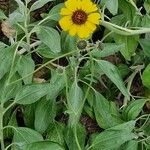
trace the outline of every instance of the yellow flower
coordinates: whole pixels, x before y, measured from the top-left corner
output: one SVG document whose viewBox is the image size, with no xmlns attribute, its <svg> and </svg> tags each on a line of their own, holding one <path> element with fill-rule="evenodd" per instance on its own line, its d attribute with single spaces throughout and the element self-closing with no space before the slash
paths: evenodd
<svg viewBox="0 0 150 150">
<path fill-rule="evenodd" d="M 69 31 L 69 33 L 72 37 L 73 36 L 77 34 L 80 38 L 86 38 L 90 36 L 95 30 L 97 25 L 100 23 L 100 19 L 101 17 L 99 12 L 98 11 L 97 5 L 92 2 L 90 1 L 92 0 L 67 0 L 65 3 L 65 7 L 61 9 L 61 11 L 60 13 L 62 17 L 59 22 L 59 23 L 61 27 L 64 31 Z"/>
</svg>

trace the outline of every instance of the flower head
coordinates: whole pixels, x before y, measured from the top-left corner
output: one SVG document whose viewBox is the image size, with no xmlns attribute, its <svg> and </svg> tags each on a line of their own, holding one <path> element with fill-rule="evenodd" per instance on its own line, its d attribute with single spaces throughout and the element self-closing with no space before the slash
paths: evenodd
<svg viewBox="0 0 150 150">
<path fill-rule="evenodd" d="M 64 31 L 69 31 L 69 33 L 72 37 L 73 36 L 77 34 L 80 38 L 86 38 L 90 36 L 95 30 L 96 29 L 96 25 L 98 25 L 100 21 L 100 17 L 101 17 L 99 12 L 98 11 L 97 5 L 95 4 L 90 0 L 67 0 L 65 3 L 65 7 L 61 9 L 61 11 L 60 13 L 62 17 L 59 22 L 59 23 L 61 27 Z"/>
</svg>

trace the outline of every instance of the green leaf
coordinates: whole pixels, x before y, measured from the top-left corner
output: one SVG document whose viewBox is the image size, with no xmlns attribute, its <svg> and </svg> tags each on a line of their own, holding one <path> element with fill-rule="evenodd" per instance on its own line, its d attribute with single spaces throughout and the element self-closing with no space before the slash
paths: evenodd
<svg viewBox="0 0 150 150">
<path fill-rule="evenodd" d="M 24 21 L 25 20 L 25 16 L 17 10 L 13 12 L 9 15 L 9 21 L 11 25 L 14 25 L 18 23 L 19 21 L 19 23 Z M 17 29 L 17 30 L 22 32 L 22 28 L 20 31 L 19 29 L 21 29 L 17 27 L 14 29 Z M 18 34 L 20 34 L 19 32 Z"/>
<path fill-rule="evenodd" d="M 65 87 L 65 76 L 64 72 L 59 72 L 59 70 L 54 70 L 56 71 L 52 71 L 52 75 L 49 86 L 49 91 L 46 98 L 48 99 L 52 99 L 53 100 L 54 98 L 55 100 L 61 90 Z"/>
<path fill-rule="evenodd" d="M 131 60 L 131 56 L 134 54 L 136 49 L 138 45 L 139 36 L 138 35 L 134 36 L 129 36 L 115 35 L 115 36 L 114 38 L 116 43 L 119 44 L 123 44 L 126 46 L 121 49 L 120 50 L 121 54 L 123 55 L 125 59 L 130 61 Z"/>
<path fill-rule="evenodd" d="M 146 146 L 147 150 L 150 150 L 150 144 L 146 144 Z"/>
<path fill-rule="evenodd" d="M 146 0 L 144 2 L 144 7 L 146 10 L 146 11 L 148 15 L 150 12 L 150 1 Z"/>
<path fill-rule="evenodd" d="M 19 104 L 29 104 L 33 103 L 37 101 L 44 96 L 48 94 L 50 88 L 49 87 L 49 83 L 42 83 L 44 84 L 40 83 L 42 84 L 34 84 L 23 86 L 24 87 L 20 89 L 16 95 L 15 99 L 14 101 Z"/>
<path fill-rule="evenodd" d="M 31 56 L 26 56 L 22 55 L 19 62 L 17 68 L 18 72 L 22 78 L 23 77 L 24 77 L 33 72 L 35 67 L 34 61 L 32 60 Z M 23 79 L 23 80 L 25 84 L 29 84 L 33 82 L 32 81 L 33 73 L 32 75 Z"/>
<path fill-rule="evenodd" d="M 146 23 L 143 24 L 144 20 L 146 21 L 146 17 L 142 16 L 141 16 L 138 14 L 136 14 L 133 19 L 133 21 L 132 26 L 137 27 L 141 26 L 139 27 L 143 26 L 141 27 L 146 27 Z"/>
<path fill-rule="evenodd" d="M 24 0 L 28 3 L 27 4 L 32 1 L 30 0 Z"/>
<path fill-rule="evenodd" d="M 142 48 L 146 56 L 150 57 L 150 53 L 149 49 L 150 45 L 150 40 L 148 39 L 140 39 L 139 41 Z"/>
<path fill-rule="evenodd" d="M 117 66 L 119 71 L 122 78 L 124 78 L 129 74 L 130 70 L 130 67 L 129 69 L 128 65 L 123 63 L 124 64 L 118 64 Z"/>
<path fill-rule="evenodd" d="M 62 51 L 66 53 L 66 52 L 73 51 L 77 49 L 77 45 L 78 37 L 74 36 L 75 37 L 70 36 L 67 32 L 62 31 L 61 34 L 61 39 L 62 47 Z"/>
<path fill-rule="evenodd" d="M 114 103 L 112 102 L 110 102 L 101 95 L 100 93 L 96 92 L 95 95 L 95 101 L 93 109 L 94 109 L 96 119 L 98 124 L 101 128 L 106 129 L 119 124 L 123 122 L 120 117 L 119 114 L 119 113 Z"/>
<path fill-rule="evenodd" d="M 0 10 L 0 20 L 7 19 L 6 15 L 4 14 L 2 10 Z"/>
<path fill-rule="evenodd" d="M 50 27 L 42 26 L 37 26 L 36 28 L 36 32 L 39 39 L 46 45 L 50 48 L 52 52 L 57 53 L 61 51 L 60 38 L 60 36 L 58 32 L 54 29 Z"/>
<path fill-rule="evenodd" d="M 116 15 L 118 11 L 118 0 L 112 0 L 114 1 L 110 0 L 107 0 L 106 2 L 106 6 L 109 11 L 114 15 Z"/>
<path fill-rule="evenodd" d="M 15 47 L 16 46 L 10 46 L 10 47 L 2 49 L 0 49 L 0 79 L 9 71 L 12 63 L 14 53 Z"/>
<path fill-rule="evenodd" d="M 23 111 L 24 109 L 23 114 L 25 126 L 30 128 L 34 128 L 35 113 L 35 106 L 37 106 L 33 103 L 33 104 L 27 105 L 26 104 L 23 108 Z"/>
<path fill-rule="evenodd" d="M 20 13 L 23 14 L 25 13 L 25 7 L 24 3 L 20 0 L 15 0 L 17 3 L 18 4 Z"/>
<path fill-rule="evenodd" d="M 4 49 L 4 48 L 8 46 L 4 43 L 0 41 L 0 51 Z"/>
<path fill-rule="evenodd" d="M 39 101 L 36 107 L 35 112 L 35 119 L 34 124 L 36 131 L 41 132 L 39 133 L 44 133 L 45 131 L 48 127 L 50 123 L 52 123 L 56 115 L 56 104 L 54 99 L 50 100 L 46 100 L 44 97 L 41 101 Z"/>
<path fill-rule="evenodd" d="M 78 123 L 83 107 L 84 103 L 83 98 L 83 94 L 82 90 L 78 85 L 76 81 L 74 81 L 70 88 L 69 92 L 68 101 L 68 108 L 69 118 L 69 122 L 71 126 L 76 126 L 77 122 Z"/>
<path fill-rule="evenodd" d="M 114 130 L 112 131 L 116 130 L 117 131 L 122 130 L 127 132 L 131 132 L 134 128 L 136 123 L 136 121 L 133 120 L 126 122 L 112 127 L 106 130 Z"/>
<path fill-rule="evenodd" d="M 64 136 L 64 132 L 65 128 L 64 124 L 58 122 L 54 122 L 54 123 L 49 125 L 49 127 L 47 131 L 47 135 L 46 139 L 50 140 L 50 141 L 58 143 L 64 146 L 65 146 Z"/>
<path fill-rule="evenodd" d="M 145 28 L 149 28 L 150 26 L 150 16 L 148 15 L 146 15 L 142 17 L 141 25 L 144 29 L 145 26 Z M 145 37 L 146 38 L 148 33 L 147 33 Z"/>
<path fill-rule="evenodd" d="M 78 150 L 79 148 L 77 144 L 76 139 L 77 139 L 80 146 L 82 150 L 86 148 L 84 148 L 85 144 L 86 134 L 85 128 L 80 124 L 77 124 L 76 128 L 75 126 L 76 130 L 73 128 L 67 127 L 65 131 L 65 140 L 69 150 Z"/>
<path fill-rule="evenodd" d="M 22 149 L 22 146 L 28 144 L 35 142 L 42 141 L 43 141 L 43 138 L 41 134 L 40 134 L 36 131 L 29 128 L 23 127 L 15 127 L 14 133 L 13 142 L 17 143 L 18 146 L 17 147 L 21 149 Z M 14 150 L 15 148 L 17 146 L 14 146 Z"/>
<path fill-rule="evenodd" d="M 51 1 L 55 1 L 53 0 L 38 0 L 31 6 L 30 11 L 33 11 L 40 8 L 46 4 L 47 3 Z"/>
<path fill-rule="evenodd" d="M 58 56 L 58 54 L 53 52 L 52 52 L 50 48 L 44 44 L 42 44 L 38 46 L 36 50 L 40 55 L 46 58 L 54 58 Z"/>
<path fill-rule="evenodd" d="M 101 60 L 97 61 L 97 62 L 100 68 L 103 72 L 118 88 L 127 99 L 131 98 L 129 96 L 129 94 L 123 82 L 117 67 L 109 62 L 104 60 Z"/>
<path fill-rule="evenodd" d="M 6 75 L 1 79 L 0 84 L 0 100 L 1 102 L 5 102 L 15 97 L 17 92 L 19 91 L 22 86 L 22 82 L 20 81 L 15 84 L 5 85 L 7 84 L 8 74 L 6 77 Z M 10 82 L 13 82 L 19 79 L 21 77 L 17 74 L 14 74 L 11 78 Z"/>
<path fill-rule="evenodd" d="M 42 142 L 38 142 L 30 144 L 25 147 L 24 146 L 24 150 L 66 150 L 58 144 L 50 141 L 44 141 Z"/>
<path fill-rule="evenodd" d="M 60 11 L 61 9 L 64 5 L 64 3 L 61 3 L 53 7 L 50 11 L 48 15 L 49 16 L 51 20 L 59 21 L 61 17 L 60 15 Z"/>
<path fill-rule="evenodd" d="M 150 136 L 150 118 L 147 118 L 147 122 L 145 122 L 145 124 L 141 127 L 143 128 L 141 128 L 144 133 L 144 135 L 149 136 Z"/>
<path fill-rule="evenodd" d="M 17 118 L 16 118 L 17 111 L 15 110 L 12 114 L 12 111 L 11 111 L 11 114 L 9 114 L 9 116 L 8 115 L 3 117 L 8 117 L 9 118 L 9 122 L 7 123 L 8 126 L 14 126 L 14 127 L 18 127 L 18 124 L 17 124 Z M 5 139 L 12 138 L 13 137 L 13 129 L 12 128 L 7 128 L 4 130 L 4 137 Z M 10 116 L 10 115 L 12 115 Z M 5 115 L 6 115 L 6 114 Z"/>
<path fill-rule="evenodd" d="M 16 93 L 15 101 L 16 103 L 21 104 L 29 104 L 33 103 L 37 101 L 44 96 L 48 95 L 47 96 L 47 99 L 54 99 L 58 96 L 59 92 L 63 89 L 65 85 L 64 82 L 65 84 L 64 77 L 64 73 L 59 73 L 57 70 L 53 72 L 54 74 L 52 76 L 51 82 L 49 83 L 34 84 L 28 85 L 23 86 L 23 88 L 19 90 L 17 94 Z"/>
<path fill-rule="evenodd" d="M 129 22 L 132 26 L 132 22 L 135 15 L 136 17 L 136 10 L 134 6 L 128 1 L 124 0 L 119 1 L 121 0 L 119 0 L 118 3 L 119 3 L 119 7 L 122 11 L 124 16 L 125 16 L 127 21 L 131 21 Z"/>
<path fill-rule="evenodd" d="M 120 51 L 120 49 L 124 48 L 125 45 L 123 44 L 118 44 L 120 45 L 113 43 L 104 43 L 104 49 L 101 51 L 100 51 L 97 49 L 96 49 L 91 52 L 94 57 L 107 57 L 107 56 L 115 54 L 115 53 Z"/>
<path fill-rule="evenodd" d="M 127 142 L 121 150 L 137 150 L 138 148 L 138 141 L 132 140 L 128 142 Z"/>
<path fill-rule="evenodd" d="M 150 63 L 145 69 L 142 75 L 142 82 L 144 86 L 150 89 Z"/>
<path fill-rule="evenodd" d="M 130 102 L 124 109 L 122 113 L 123 116 L 125 120 L 132 120 L 136 119 L 136 118 L 142 110 L 143 107 L 148 100 L 146 99 L 138 99 L 140 100 L 135 100 Z"/>
<path fill-rule="evenodd" d="M 113 129 L 106 130 L 100 133 L 99 135 L 95 136 L 89 149 L 89 150 L 93 149 L 91 150 L 101 150 L 99 149 L 106 150 L 110 150 L 115 149 L 115 150 L 120 147 L 120 146 L 126 142 L 131 140 L 137 137 L 136 136 L 136 135 L 129 130 L 128 132 L 128 130 L 124 130 L 124 128 L 120 128 L 120 126 L 118 126 L 118 130 L 116 125 L 116 127 L 111 128 Z M 132 126 L 132 131 L 134 128 L 134 126 Z M 127 128 L 128 128 L 128 126 L 124 126 Z M 132 121 L 131 124 L 133 125 Z M 114 129 L 115 128 L 115 131 Z"/>
</svg>

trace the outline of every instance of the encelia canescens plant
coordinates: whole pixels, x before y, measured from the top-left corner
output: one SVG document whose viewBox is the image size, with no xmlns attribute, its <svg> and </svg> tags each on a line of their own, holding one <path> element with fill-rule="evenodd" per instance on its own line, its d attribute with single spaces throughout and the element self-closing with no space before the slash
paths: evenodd
<svg viewBox="0 0 150 150">
<path fill-rule="evenodd" d="M 0 0 L 0 18 L 1 22 L 0 45 L 0 136 L 1 150 L 150 150 L 150 82 L 150 0 L 53 0 L 12 0 L 10 1 Z"/>
</svg>

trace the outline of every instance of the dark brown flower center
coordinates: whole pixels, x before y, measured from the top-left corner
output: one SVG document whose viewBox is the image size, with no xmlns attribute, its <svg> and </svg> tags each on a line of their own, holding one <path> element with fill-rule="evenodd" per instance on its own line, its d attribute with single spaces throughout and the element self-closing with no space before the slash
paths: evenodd
<svg viewBox="0 0 150 150">
<path fill-rule="evenodd" d="M 84 11 L 80 10 L 78 10 L 74 12 L 72 16 L 72 19 L 73 23 L 78 24 L 76 25 L 81 25 L 85 23 L 87 19 L 87 15 Z"/>
</svg>

